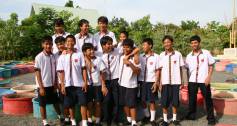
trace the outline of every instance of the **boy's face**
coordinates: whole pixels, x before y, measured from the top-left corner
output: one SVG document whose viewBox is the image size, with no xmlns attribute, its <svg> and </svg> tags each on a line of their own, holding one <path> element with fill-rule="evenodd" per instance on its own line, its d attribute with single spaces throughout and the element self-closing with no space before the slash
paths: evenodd
<svg viewBox="0 0 237 126">
<path fill-rule="evenodd" d="M 42 46 L 45 52 L 46 51 L 48 53 L 52 51 L 52 47 L 53 45 L 52 41 L 49 41 L 47 40 L 43 42 L 42 45 Z"/>
<path fill-rule="evenodd" d="M 66 41 L 66 47 L 69 49 L 73 49 L 75 44 L 75 42 L 73 38 L 67 38 Z"/>
<path fill-rule="evenodd" d="M 150 48 L 153 47 L 146 42 L 143 42 L 143 50 L 146 54 L 147 53 L 152 49 Z"/>
<path fill-rule="evenodd" d="M 80 28 L 81 31 L 85 33 L 88 33 L 89 31 L 89 24 L 87 23 L 86 23 L 82 24 L 82 26 Z"/>
<path fill-rule="evenodd" d="M 66 49 L 65 44 L 64 42 L 61 42 L 56 44 L 59 51 L 62 52 Z"/>
<path fill-rule="evenodd" d="M 95 57 L 94 49 L 92 48 L 90 49 L 88 49 L 84 52 L 85 56 L 92 58 Z"/>
<path fill-rule="evenodd" d="M 55 25 L 55 32 L 58 33 L 62 34 L 64 32 L 64 28 L 63 25 Z"/>
<path fill-rule="evenodd" d="M 199 42 L 196 40 L 192 41 L 191 42 L 191 46 L 193 50 L 199 50 L 200 48 L 200 42 Z"/>
<path fill-rule="evenodd" d="M 173 42 L 168 39 L 165 39 L 163 43 L 163 45 L 166 51 L 167 50 L 168 50 L 172 48 Z"/>
<path fill-rule="evenodd" d="M 123 47 L 123 51 L 125 55 L 127 55 L 131 53 L 132 51 L 132 50 L 129 46 L 125 45 Z"/>
<path fill-rule="evenodd" d="M 113 48 L 112 41 L 108 41 L 105 45 L 102 45 L 102 47 L 103 51 L 107 52 L 111 52 Z"/>
<path fill-rule="evenodd" d="M 126 38 L 127 40 L 127 36 L 123 33 L 121 33 L 119 37 L 121 42 L 123 42 Z"/>
<path fill-rule="evenodd" d="M 98 24 L 100 31 L 106 31 L 107 29 L 107 24 L 103 22 L 98 22 Z"/>
</svg>

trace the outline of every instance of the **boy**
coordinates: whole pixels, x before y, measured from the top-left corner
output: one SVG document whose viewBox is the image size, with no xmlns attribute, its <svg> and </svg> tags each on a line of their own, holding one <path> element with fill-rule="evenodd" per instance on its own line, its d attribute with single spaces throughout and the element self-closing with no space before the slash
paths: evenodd
<svg viewBox="0 0 237 126">
<path fill-rule="evenodd" d="M 112 38 L 113 40 L 113 46 L 116 46 L 117 44 L 116 37 L 115 39 L 115 34 L 112 32 L 108 30 L 108 18 L 104 16 L 100 16 L 102 17 L 99 17 L 97 23 L 98 21 L 99 32 L 98 32 L 94 35 L 94 39 L 96 43 L 97 55 L 99 55 L 100 56 L 103 52 L 102 47 L 100 43 L 101 38 L 105 36 L 108 36 Z"/>
<path fill-rule="evenodd" d="M 57 104 L 59 99 L 58 99 L 56 90 L 57 90 L 56 68 L 56 61 L 55 57 L 52 53 L 52 45 L 53 45 L 52 41 L 52 37 L 48 36 L 45 36 L 43 39 L 42 43 L 43 51 L 38 54 L 35 59 L 35 74 L 36 84 L 38 88 L 38 93 L 40 108 L 41 115 L 42 121 L 44 126 L 49 126 L 49 125 L 46 119 L 46 104 L 53 104 L 60 120 L 61 120 L 59 105 Z"/>
<path fill-rule="evenodd" d="M 213 70 L 213 66 L 215 62 L 214 58 L 212 56 L 208 50 L 203 49 L 202 50 L 200 45 L 201 39 L 199 36 L 195 35 L 190 38 L 190 39 L 192 50 L 187 56 L 186 61 L 186 65 L 189 71 L 189 82 L 188 86 L 189 98 L 189 111 L 187 117 L 186 115 L 186 119 L 191 120 L 195 120 L 196 108 L 196 104 L 197 94 L 198 88 L 200 88 L 203 96 L 205 97 L 206 108 L 207 112 L 207 116 L 208 124 L 211 125 L 215 125 L 215 121 L 213 104 L 211 96 L 211 92 L 210 83 Z"/>
<path fill-rule="evenodd" d="M 66 54 L 60 56 L 58 61 L 57 68 L 58 73 L 59 71 L 59 76 L 62 83 L 61 91 L 64 96 L 64 106 L 65 108 L 69 108 L 69 110 L 71 121 L 72 126 L 76 126 L 75 115 L 75 105 L 78 103 L 80 106 L 82 118 L 82 126 L 87 126 L 87 94 L 86 96 L 87 88 L 87 73 L 85 67 L 85 63 L 83 54 L 79 52 L 76 52 L 74 48 L 75 44 L 75 37 L 72 35 L 68 35 L 66 38 L 66 45 L 67 49 Z"/>
<path fill-rule="evenodd" d="M 118 48 L 120 53 L 122 54 L 123 52 L 123 48 L 122 44 L 125 39 L 128 39 L 128 35 L 129 35 L 127 31 L 121 31 L 120 34 L 119 38 L 120 40 L 117 46 L 117 48 Z"/>
<path fill-rule="evenodd" d="M 94 46 L 90 43 L 86 43 L 82 46 L 82 50 L 84 54 L 85 58 L 86 65 L 88 76 L 89 83 L 88 92 L 88 98 L 87 96 L 88 104 L 88 112 L 87 110 L 88 122 L 89 126 L 92 125 L 93 125 L 92 116 L 94 108 L 93 109 L 93 104 L 95 104 L 95 112 L 94 114 L 96 122 L 95 123 L 96 126 L 101 126 L 100 122 L 101 112 L 101 104 L 103 96 L 106 96 L 108 91 L 105 85 L 104 75 L 103 75 L 106 69 L 106 67 L 104 63 L 101 58 L 95 56 L 94 51 Z"/>
<path fill-rule="evenodd" d="M 53 52 L 54 54 L 58 52 L 58 50 L 55 43 L 55 39 L 60 36 L 63 36 L 64 38 L 68 35 L 70 34 L 64 31 L 64 22 L 62 18 L 59 18 L 55 20 L 54 23 L 55 34 L 52 36 L 53 40 Z"/>
<path fill-rule="evenodd" d="M 145 108 L 143 108 L 145 116 L 144 121 L 146 121 L 149 119 L 152 126 L 156 126 L 155 119 L 155 111 L 156 113 L 155 103 L 158 99 L 158 95 L 157 88 L 159 84 L 159 61 L 159 55 L 153 52 L 152 48 L 153 46 L 153 40 L 150 38 L 145 38 L 142 43 L 143 45 L 143 50 L 144 54 L 141 54 L 140 57 L 141 66 L 142 66 L 139 76 L 138 80 L 142 82 L 141 85 L 141 95 L 143 106 Z M 147 102 L 149 103 L 150 110 L 150 114 L 147 107 Z M 149 118 L 150 116 L 150 120 Z"/>
<path fill-rule="evenodd" d="M 96 43 L 94 42 L 93 35 L 89 33 L 89 21 L 85 19 L 81 19 L 79 22 L 80 31 L 79 33 L 75 35 L 76 41 L 75 47 L 78 51 L 82 52 L 82 47 L 84 43 L 92 43 L 94 48 L 95 46 L 96 48 Z"/>
<path fill-rule="evenodd" d="M 125 39 L 123 43 L 123 49 L 124 55 L 120 57 L 119 70 L 119 76 L 120 74 L 119 83 L 120 87 L 119 88 L 119 93 L 122 95 L 119 95 L 119 97 L 120 105 L 124 106 L 124 110 L 126 114 L 127 118 L 128 121 L 132 120 L 131 121 L 132 126 L 136 126 L 136 115 L 137 89 L 137 75 L 139 74 L 140 70 L 140 64 L 136 64 L 134 60 L 134 57 L 126 58 L 126 55 L 128 55 L 133 52 L 131 51 L 135 48 L 133 47 L 134 43 L 133 40 L 129 39 Z"/>
<path fill-rule="evenodd" d="M 167 115 L 168 107 L 172 104 L 173 117 L 172 122 L 175 125 L 180 125 L 176 118 L 177 116 L 177 108 L 179 105 L 179 88 L 182 83 L 182 68 L 181 68 L 184 64 L 182 56 L 183 55 L 179 52 L 174 50 L 172 46 L 173 46 L 173 37 L 168 35 L 165 35 L 163 39 L 163 45 L 165 49 L 165 51 L 160 54 L 160 61 L 161 79 L 161 83 L 162 87 L 161 94 L 161 99 L 163 111 L 163 121 L 162 126 L 168 126 L 168 122 Z"/>
</svg>

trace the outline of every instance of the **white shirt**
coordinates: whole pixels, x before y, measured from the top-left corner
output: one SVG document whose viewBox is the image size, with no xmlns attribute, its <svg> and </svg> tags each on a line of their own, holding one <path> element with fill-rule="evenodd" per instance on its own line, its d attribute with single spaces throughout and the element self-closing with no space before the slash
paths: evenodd
<svg viewBox="0 0 237 126">
<path fill-rule="evenodd" d="M 39 53 L 35 58 L 35 66 L 34 66 L 35 68 L 40 70 L 41 77 L 42 81 L 44 87 L 49 87 L 53 86 L 54 82 L 55 84 L 56 67 L 56 60 L 54 55 L 53 54 L 49 55 L 43 52 Z M 38 79 L 35 75 L 35 78 L 37 87 L 39 87 Z"/>
<path fill-rule="evenodd" d="M 84 83 L 82 75 L 82 68 L 85 67 L 85 63 L 83 54 L 79 52 L 74 52 L 76 53 L 73 53 L 70 61 L 70 54 L 65 54 L 60 56 L 58 60 L 57 71 L 64 71 L 65 75 L 65 81 L 64 79 L 65 87 L 73 86 L 77 87 L 81 87 L 83 86 L 82 84 Z M 70 64 L 71 62 L 71 66 L 70 68 Z M 71 67 L 71 71 L 70 69 Z"/>
<path fill-rule="evenodd" d="M 181 67 L 184 66 L 184 62 L 181 53 L 177 51 L 174 51 L 170 54 L 166 54 L 166 52 L 165 51 L 160 54 L 160 61 L 161 77 L 161 83 L 164 85 L 169 84 L 174 85 L 181 84 Z"/>
<path fill-rule="evenodd" d="M 121 56 L 120 59 L 119 69 L 119 73 L 120 77 L 119 78 L 119 82 L 120 86 L 122 86 L 128 88 L 136 88 L 137 86 L 137 79 L 138 75 L 136 73 L 135 75 L 131 67 L 125 64 L 123 64 L 123 60 L 124 56 Z M 134 58 L 128 60 L 136 67 L 141 68 L 141 64 L 135 64 L 134 62 Z"/>
<path fill-rule="evenodd" d="M 92 43 L 95 48 L 96 44 L 93 38 L 93 35 L 89 33 L 87 33 L 89 34 L 85 36 L 81 36 L 79 32 L 78 34 L 75 35 L 76 41 L 76 43 L 74 47 L 80 52 L 82 52 L 82 47 L 84 43 Z"/>
<path fill-rule="evenodd" d="M 56 63 L 56 68 L 57 66 L 59 57 L 62 55 L 58 50 L 58 52 L 53 55 L 55 55 Z M 59 85 L 61 82 L 61 81 L 58 73 L 56 72 L 57 77 Z"/>
<path fill-rule="evenodd" d="M 151 82 L 155 82 L 157 77 L 156 78 L 156 73 L 159 68 L 159 64 L 160 60 L 159 59 L 159 55 L 155 53 L 154 53 L 150 55 L 141 54 L 140 56 L 141 70 L 141 71 L 139 75 L 139 76 L 138 80 L 140 81 Z"/>
<path fill-rule="evenodd" d="M 57 46 L 55 42 L 55 39 L 60 36 L 63 36 L 65 38 L 71 33 L 63 32 L 65 33 L 61 35 L 55 34 L 52 36 L 53 42 L 53 52 L 54 54 L 58 52 L 58 50 Z"/>
<path fill-rule="evenodd" d="M 95 57 L 97 58 L 92 59 L 92 67 L 90 71 L 89 66 L 87 66 L 87 70 L 89 83 L 88 83 L 89 85 L 93 84 L 93 86 L 101 86 L 100 74 L 102 74 L 99 72 L 105 72 L 106 68 L 105 64 L 104 63 L 100 57 Z"/>
<path fill-rule="evenodd" d="M 109 80 L 118 79 L 119 77 L 119 70 L 118 72 L 119 66 L 119 60 L 120 56 L 119 52 L 117 48 L 113 48 L 115 49 L 112 52 L 108 53 L 104 53 L 103 52 L 102 59 L 105 64 L 107 69 L 106 72 L 106 78 L 104 79 Z"/>
<path fill-rule="evenodd" d="M 205 83 L 205 80 L 208 75 L 208 72 L 209 66 L 214 64 L 215 63 L 215 59 L 212 56 L 208 50 L 206 50 L 202 49 L 200 53 L 196 55 L 197 54 L 193 54 L 193 52 L 191 52 L 187 55 L 186 60 L 186 66 L 188 67 L 189 71 L 189 82 L 204 83 Z"/>
<path fill-rule="evenodd" d="M 105 36 L 108 36 L 112 38 L 113 40 L 113 45 L 116 45 L 117 43 L 115 36 L 116 35 L 112 32 L 110 31 L 106 31 L 108 32 L 104 35 L 103 35 L 99 32 L 98 31 L 95 35 L 94 33 L 94 40 L 96 44 L 97 48 L 97 53 L 96 51 L 97 55 L 99 55 L 103 53 L 102 47 L 100 43 L 101 38 Z"/>
</svg>

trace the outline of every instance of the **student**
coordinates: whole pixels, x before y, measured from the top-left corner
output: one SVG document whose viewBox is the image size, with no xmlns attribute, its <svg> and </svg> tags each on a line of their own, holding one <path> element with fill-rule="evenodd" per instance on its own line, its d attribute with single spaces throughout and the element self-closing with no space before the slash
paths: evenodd
<svg viewBox="0 0 237 126">
<path fill-rule="evenodd" d="M 119 76 L 120 74 L 119 83 L 120 87 L 119 88 L 119 93 L 120 93 L 119 97 L 120 105 L 122 105 L 124 106 L 124 110 L 126 114 L 128 122 L 131 122 L 132 126 L 136 126 L 136 111 L 137 93 L 137 75 L 139 74 L 140 70 L 140 64 L 136 64 L 133 57 L 126 58 L 126 55 L 129 55 L 132 51 L 134 48 L 134 44 L 133 40 L 129 39 L 125 39 L 123 43 L 123 48 L 124 54 L 125 55 L 121 56 L 119 66 Z"/>
<path fill-rule="evenodd" d="M 82 46 L 82 50 L 83 52 L 85 57 L 85 61 L 87 70 L 89 83 L 88 92 L 88 98 L 87 96 L 88 104 L 88 112 L 87 110 L 88 122 L 89 126 L 92 125 L 93 125 L 92 116 L 94 108 L 93 107 L 93 103 L 95 106 L 95 111 L 94 116 L 96 121 L 95 124 L 97 126 L 101 126 L 100 122 L 101 112 L 101 104 L 103 96 L 106 96 L 108 91 L 105 85 L 104 73 L 106 69 L 106 67 L 104 63 L 101 58 L 95 56 L 94 50 L 94 46 L 90 43 L 86 43 Z"/>
<path fill-rule="evenodd" d="M 168 122 L 167 115 L 168 108 L 172 103 L 173 118 L 171 123 L 172 123 L 175 125 L 180 125 L 177 119 L 177 108 L 179 105 L 179 90 L 180 86 L 182 83 L 182 68 L 181 68 L 184 64 L 183 60 L 182 55 L 181 53 L 173 49 L 173 37 L 168 35 L 165 35 L 163 39 L 163 45 L 165 49 L 165 51 L 160 54 L 160 61 L 161 79 L 161 83 L 162 87 L 161 94 L 161 99 L 163 111 L 163 116 L 164 122 L 163 120 L 162 126 L 168 126 Z"/>
<path fill-rule="evenodd" d="M 69 110 L 71 121 L 72 126 L 76 126 L 75 115 L 75 105 L 79 104 L 82 107 L 80 107 L 82 119 L 82 126 L 87 126 L 87 85 L 88 87 L 87 80 L 87 73 L 85 67 L 85 63 L 83 54 L 79 52 L 76 52 L 74 48 L 75 44 L 75 37 L 72 35 L 68 35 L 66 38 L 66 44 L 67 50 L 66 54 L 60 56 L 58 60 L 57 69 L 59 73 L 60 81 L 61 79 L 62 83 L 61 91 L 64 96 L 64 104 L 65 108 L 69 108 Z"/>
<path fill-rule="evenodd" d="M 149 118 L 149 120 L 152 126 L 156 126 L 155 119 L 156 108 L 155 107 L 155 101 L 159 100 L 158 99 L 158 94 L 157 90 L 159 85 L 159 55 L 152 51 L 153 44 L 153 40 L 150 38 L 145 38 L 142 43 L 143 45 L 143 51 L 144 53 L 140 55 L 141 70 L 138 80 L 142 82 L 141 85 L 141 96 L 143 105 L 144 115 L 145 115 L 144 122 L 147 122 Z M 150 112 L 150 114 L 147 105 L 147 103 L 149 104 Z"/>
<path fill-rule="evenodd" d="M 120 40 L 117 46 L 117 48 L 118 48 L 120 53 L 122 54 L 123 52 L 123 48 L 122 44 L 125 39 L 129 39 L 128 38 L 129 35 L 127 31 L 121 31 L 120 34 L 119 38 Z"/>
<path fill-rule="evenodd" d="M 208 124 L 211 125 L 215 125 L 215 121 L 213 104 L 211 96 L 211 88 L 210 83 L 213 70 L 213 66 L 215 62 L 214 58 L 212 56 L 208 50 L 202 49 L 201 50 L 200 42 L 201 44 L 201 39 L 199 36 L 195 35 L 190 38 L 190 41 L 192 49 L 192 50 L 187 56 L 186 61 L 186 65 L 188 69 L 189 77 L 188 91 L 189 93 L 189 111 L 187 117 L 186 115 L 186 119 L 191 120 L 195 120 L 196 108 L 196 103 L 198 88 L 200 88 L 203 96 L 204 96 L 206 105 L 207 115 Z"/>
<path fill-rule="evenodd" d="M 60 120 L 65 124 L 63 125 L 66 125 L 70 124 L 70 121 L 68 116 L 69 114 L 69 110 L 63 106 L 64 98 L 63 94 L 61 92 L 62 83 L 59 78 L 58 73 L 57 76 L 56 76 L 58 80 L 58 88 L 59 92 L 58 92 L 60 100 L 61 109 L 64 113 L 64 120 Z M 60 36 L 55 39 L 55 43 L 57 47 L 58 51 L 59 52 L 55 53 L 56 63 L 57 65 L 58 59 L 66 49 L 65 44 L 65 38 L 61 36 Z"/>
<path fill-rule="evenodd" d="M 78 51 L 82 52 L 82 45 L 85 43 L 92 43 L 95 48 L 96 46 L 96 44 L 93 38 L 93 35 L 89 33 L 89 21 L 85 19 L 81 19 L 79 22 L 80 32 L 75 35 L 76 41 L 75 47 Z"/>
<path fill-rule="evenodd" d="M 53 43 L 52 42 L 52 37 L 50 36 L 45 36 L 42 41 L 42 43 L 43 51 L 38 54 L 35 58 L 35 74 L 36 84 L 38 88 L 38 95 L 40 108 L 41 116 L 43 123 L 44 126 L 49 126 L 49 125 L 46 119 L 46 104 L 53 104 L 56 111 L 61 121 L 60 111 L 58 103 L 59 101 L 56 90 L 57 90 L 57 86 L 56 71 L 56 61 L 55 56 L 51 53 Z"/>
<path fill-rule="evenodd" d="M 117 40 L 116 42 L 115 34 L 112 32 L 108 30 L 108 18 L 104 16 L 100 16 L 102 17 L 99 17 L 97 23 L 98 21 L 99 32 L 97 32 L 94 36 L 94 40 L 97 46 L 96 48 L 97 50 L 97 56 L 98 54 L 100 57 L 103 52 L 102 47 L 100 43 L 101 38 L 105 36 L 108 36 L 112 38 L 113 40 L 113 41 L 112 45 L 115 46 L 117 45 Z"/>
<path fill-rule="evenodd" d="M 54 54 L 58 52 L 57 45 L 56 47 L 55 39 L 60 36 L 63 36 L 64 38 L 68 35 L 70 34 L 64 31 L 64 22 L 62 18 L 59 18 L 55 20 L 54 23 L 54 32 L 55 32 L 53 36 L 52 35 L 53 41 L 53 52 Z"/>
</svg>

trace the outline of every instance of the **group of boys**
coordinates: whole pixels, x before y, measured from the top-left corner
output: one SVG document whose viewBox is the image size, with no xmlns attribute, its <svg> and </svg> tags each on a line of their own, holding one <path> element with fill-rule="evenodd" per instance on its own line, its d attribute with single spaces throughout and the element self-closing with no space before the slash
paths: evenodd
<svg viewBox="0 0 237 126">
<path fill-rule="evenodd" d="M 138 93 L 141 99 L 141 103 L 144 114 L 143 122 L 148 122 L 153 126 L 159 125 L 156 121 L 156 102 L 158 99 L 158 92 L 161 92 L 161 104 L 163 112 L 163 117 L 162 126 L 167 126 L 171 123 L 175 125 L 180 125 L 177 116 L 177 109 L 179 106 L 179 91 L 186 83 L 183 78 L 183 69 L 187 67 L 189 75 L 188 85 L 189 95 L 189 111 L 186 117 L 189 120 L 195 120 L 197 90 L 200 88 L 205 99 L 208 124 L 215 125 L 215 119 L 213 109 L 213 105 L 211 97 L 210 82 L 215 61 L 208 50 L 201 49 L 200 44 L 201 40 L 199 36 L 195 35 L 190 38 L 190 43 L 193 50 L 187 56 L 184 63 L 182 54 L 173 48 L 174 41 L 172 36 L 166 35 L 162 41 L 165 50 L 159 55 L 152 50 L 154 41 L 150 38 L 143 39 L 142 44 L 142 54 L 139 53 L 139 47 L 135 45 L 133 40 L 129 39 L 128 32 L 122 31 L 119 37 L 121 42 L 117 43 L 114 33 L 108 30 L 108 21 L 107 17 L 102 16 L 98 18 L 99 32 L 94 35 L 89 33 L 89 22 L 85 19 L 81 19 L 79 23 L 80 31 L 74 36 L 64 31 L 64 23 L 62 19 L 55 20 L 55 34 L 52 36 L 47 36 L 43 38 L 42 43 L 43 51 L 38 54 L 35 59 L 36 82 L 38 89 L 38 95 L 43 126 L 49 126 L 46 117 L 46 104 L 53 104 L 60 120 L 63 125 L 67 125 L 78 126 L 75 116 L 76 110 L 81 112 L 81 126 L 101 126 L 103 121 L 105 125 L 111 125 L 113 121 L 116 123 L 121 122 L 121 111 L 124 111 L 126 118 L 123 122 L 123 125 L 137 126 L 137 119 Z M 169 105 L 172 105 L 173 116 L 170 122 L 167 116 Z M 78 110 L 76 106 L 80 106 Z"/>
</svg>

